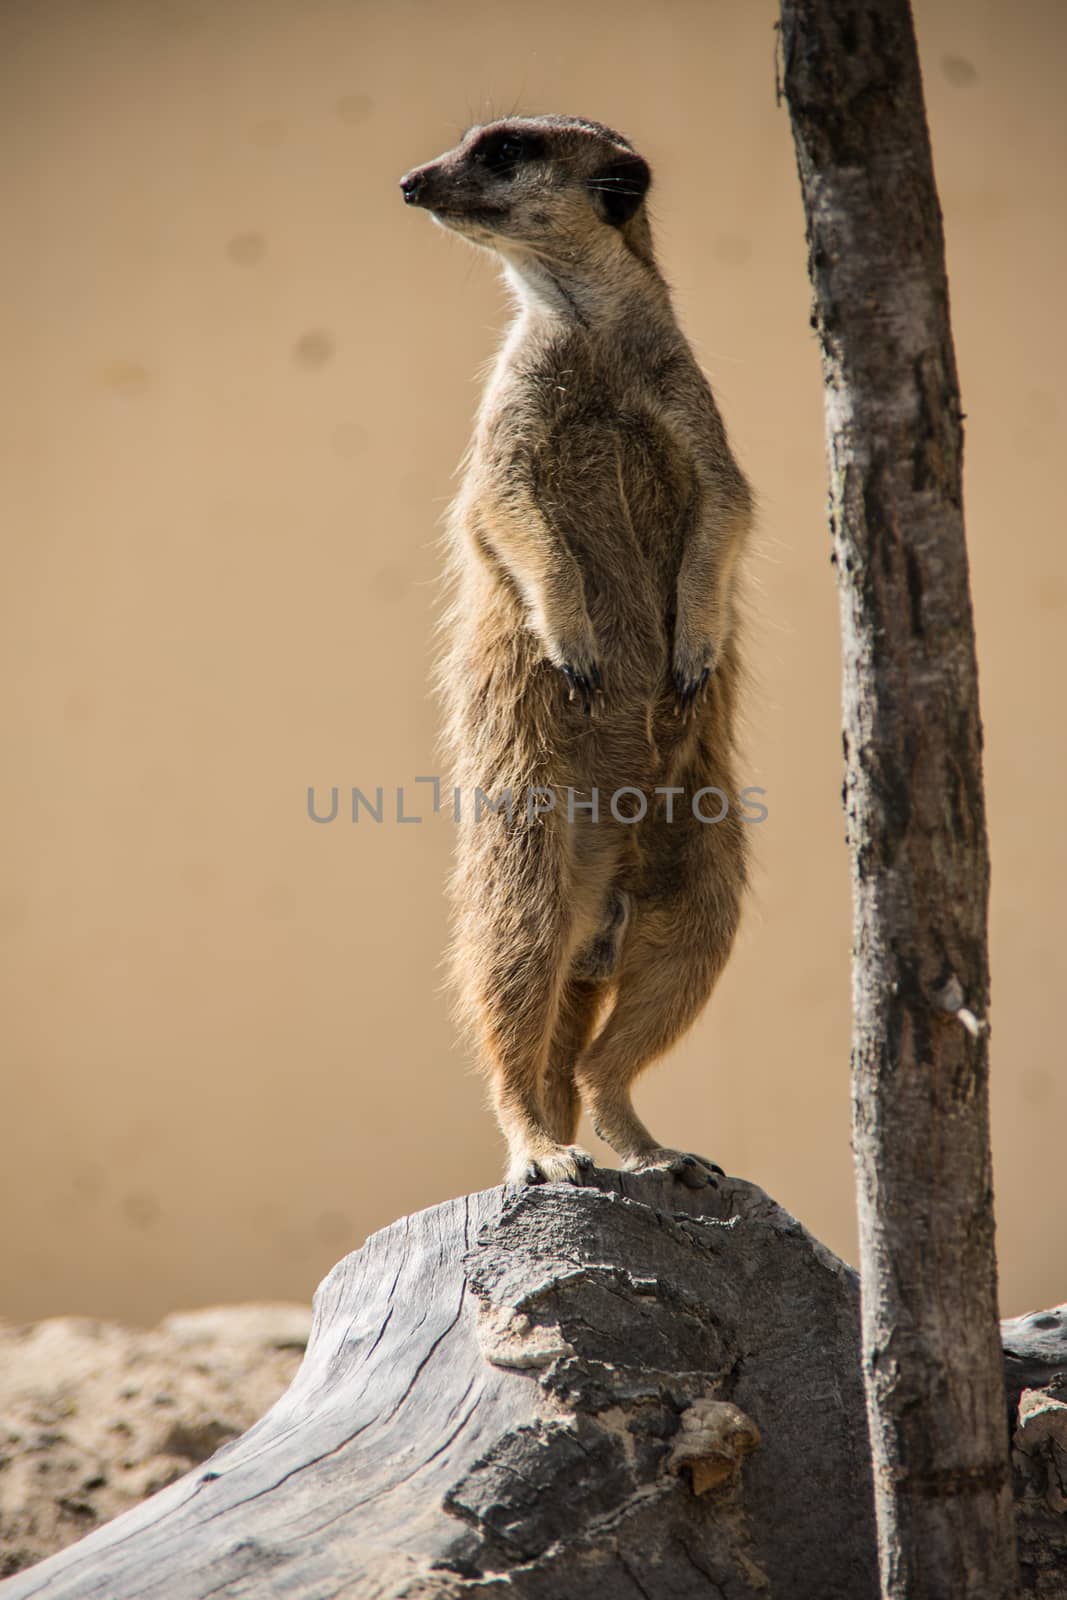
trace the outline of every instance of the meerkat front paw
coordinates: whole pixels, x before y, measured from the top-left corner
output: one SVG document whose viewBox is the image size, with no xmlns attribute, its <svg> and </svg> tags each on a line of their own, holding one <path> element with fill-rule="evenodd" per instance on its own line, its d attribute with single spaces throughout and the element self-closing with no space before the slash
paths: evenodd
<svg viewBox="0 0 1067 1600">
<path fill-rule="evenodd" d="M 572 1183 L 581 1186 L 582 1174 L 593 1169 L 594 1163 L 592 1156 L 578 1145 L 560 1145 L 541 1148 L 535 1153 L 529 1152 L 518 1157 L 509 1168 L 509 1181 L 519 1185 L 538 1185 L 548 1183 Z"/>
<path fill-rule="evenodd" d="M 590 624 L 586 623 L 556 637 L 550 637 L 548 657 L 561 673 L 566 683 L 569 702 L 578 702 L 584 715 L 593 715 L 603 700 L 603 681 L 598 659 L 597 644 Z"/>
<path fill-rule="evenodd" d="M 698 699 L 706 697 L 708 682 L 717 665 L 717 650 L 710 638 L 694 646 L 678 641 L 674 647 L 673 678 L 676 700 L 676 713 L 688 718 Z"/>
<path fill-rule="evenodd" d="M 724 1176 L 722 1168 L 708 1159 L 675 1149 L 659 1147 L 629 1158 L 624 1162 L 624 1170 L 635 1172 L 657 1171 L 667 1173 L 693 1189 L 716 1185 L 716 1177 Z"/>
<path fill-rule="evenodd" d="M 594 714 L 599 700 L 603 699 L 602 677 L 596 659 L 579 657 L 572 660 L 566 660 L 562 663 L 561 670 L 568 686 L 568 700 L 572 702 L 579 698 L 583 713 L 588 716 Z"/>
</svg>

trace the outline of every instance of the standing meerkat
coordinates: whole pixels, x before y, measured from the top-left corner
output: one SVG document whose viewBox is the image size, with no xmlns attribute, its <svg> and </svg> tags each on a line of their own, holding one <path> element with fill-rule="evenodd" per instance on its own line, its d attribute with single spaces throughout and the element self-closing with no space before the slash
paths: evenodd
<svg viewBox="0 0 1067 1600">
<path fill-rule="evenodd" d="M 483 396 L 461 490 L 450 519 L 453 587 L 442 673 L 447 738 L 463 809 L 458 838 L 454 970 L 463 1012 L 478 1039 L 515 1182 L 575 1181 L 592 1159 L 574 1143 L 581 1106 L 627 1169 L 665 1168 L 694 1187 L 709 1182 L 713 1163 L 660 1144 L 635 1114 L 629 1093 L 636 1074 L 670 1047 L 703 1008 L 733 944 L 746 875 L 746 848 L 733 765 L 739 669 L 735 573 L 751 520 L 751 492 L 731 453 L 713 394 L 677 324 L 655 257 L 645 202 L 651 170 L 624 137 L 592 121 L 551 115 L 505 119 L 471 129 L 457 147 L 401 179 L 404 200 L 500 258 L 518 310 Z"/>
</svg>

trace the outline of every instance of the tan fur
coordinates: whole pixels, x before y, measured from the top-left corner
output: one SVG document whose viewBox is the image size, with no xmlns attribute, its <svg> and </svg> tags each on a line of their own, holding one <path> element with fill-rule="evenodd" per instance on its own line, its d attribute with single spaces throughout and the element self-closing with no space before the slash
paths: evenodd
<svg viewBox="0 0 1067 1600">
<path fill-rule="evenodd" d="M 516 1181 L 572 1180 L 587 1159 L 573 1144 L 581 1104 L 629 1169 L 664 1165 L 691 1183 L 707 1182 L 707 1165 L 660 1146 L 631 1108 L 632 1079 L 681 1035 L 703 1007 L 733 945 L 746 873 L 745 827 L 737 806 L 734 736 L 739 670 L 735 573 L 752 516 L 749 489 L 730 452 L 713 396 L 677 323 L 654 258 L 643 194 L 648 170 L 620 135 L 574 118 L 516 118 L 469 131 L 458 148 L 403 179 L 405 196 L 475 243 L 499 252 L 518 311 L 485 392 L 450 529 L 452 588 L 441 674 L 448 748 L 463 807 L 453 891 L 457 916 L 453 963 L 462 1012 L 478 1041 Z M 712 785 L 732 798 L 728 817 L 714 826 L 693 819 L 691 796 Z M 644 821 L 614 821 L 608 799 L 625 786 L 649 800 Z M 473 816 L 475 790 L 495 801 L 510 789 L 515 812 Z M 601 819 L 565 814 L 568 789 L 580 801 L 599 790 Z M 540 787 L 556 794 L 556 809 L 529 819 L 525 796 Z M 656 785 L 684 788 L 669 824 Z"/>
</svg>

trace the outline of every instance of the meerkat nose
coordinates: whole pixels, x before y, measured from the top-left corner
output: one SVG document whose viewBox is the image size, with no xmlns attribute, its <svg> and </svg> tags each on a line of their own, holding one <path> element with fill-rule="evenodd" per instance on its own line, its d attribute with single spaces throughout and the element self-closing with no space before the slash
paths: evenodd
<svg viewBox="0 0 1067 1600">
<path fill-rule="evenodd" d="M 417 203 L 419 194 L 424 185 L 424 178 L 422 172 L 414 171 L 405 175 L 400 181 L 400 187 L 406 204 Z"/>
</svg>

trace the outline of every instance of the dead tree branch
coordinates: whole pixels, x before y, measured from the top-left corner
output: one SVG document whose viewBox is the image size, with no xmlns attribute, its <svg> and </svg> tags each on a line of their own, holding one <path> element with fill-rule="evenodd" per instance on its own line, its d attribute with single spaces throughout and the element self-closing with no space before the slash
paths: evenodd
<svg viewBox="0 0 1067 1600">
<path fill-rule="evenodd" d="M 847 812 L 854 890 L 854 1127 L 860 1211 L 864 1369 L 873 1449 L 883 1594 L 896 1600 L 1007 1600 L 1017 1592 L 1008 1451 L 1000 1373 L 988 1108 L 987 850 L 981 767 L 981 730 L 961 486 L 962 429 L 942 235 L 912 19 L 907 1 L 782 0 L 783 81 L 797 149 L 825 386 L 833 542 L 842 619 Z"/>
</svg>

